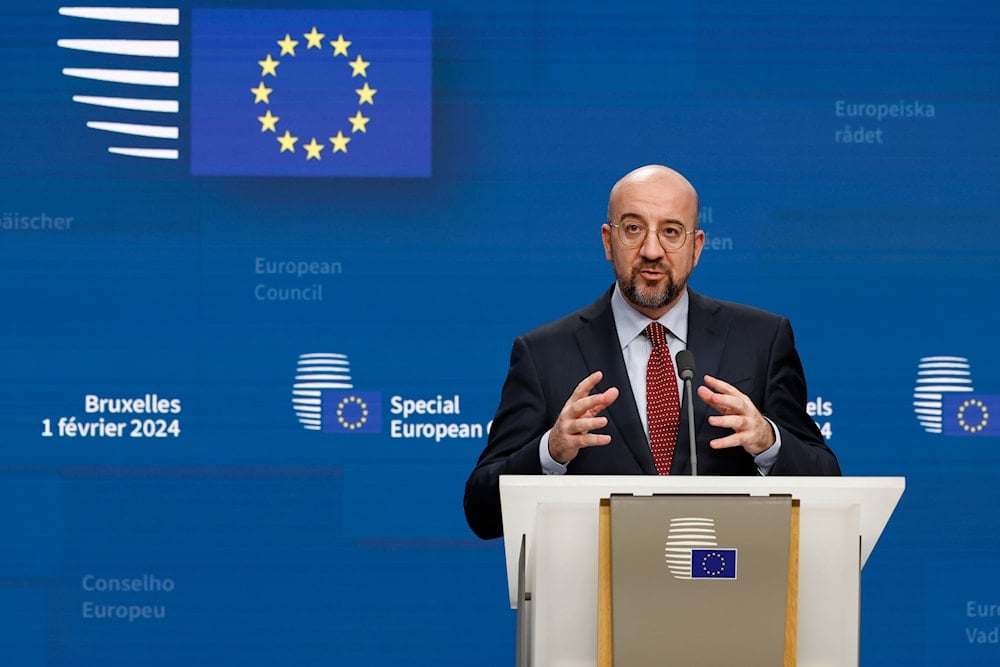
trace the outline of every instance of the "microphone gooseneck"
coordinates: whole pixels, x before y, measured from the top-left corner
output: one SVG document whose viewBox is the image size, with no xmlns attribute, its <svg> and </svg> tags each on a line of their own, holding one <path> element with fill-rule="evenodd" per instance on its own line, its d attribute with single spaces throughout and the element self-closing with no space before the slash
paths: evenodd
<svg viewBox="0 0 1000 667">
<path fill-rule="evenodd" d="M 693 390 L 692 386 L 695 373 L 695 363 L 693 355 L 687 348 L 678 352 L 676 356 L 676 363 L 679 375 L 684 384 L 687 405 L 688 419 L 688 431 L 691 467 L 691 476 L 698 476 L 696 441 L 694 421 Z"/>
</svg>

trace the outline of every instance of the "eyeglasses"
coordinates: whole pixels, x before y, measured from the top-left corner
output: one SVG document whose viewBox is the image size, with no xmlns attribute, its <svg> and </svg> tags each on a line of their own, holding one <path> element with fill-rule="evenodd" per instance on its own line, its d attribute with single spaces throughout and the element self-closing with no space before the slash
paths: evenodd
<svg viewBox="0 0 1000 667">
<path fill-rule="evenodd" d="M 665 223 L 656 230 L 658 240 L 662 248 L 666 251 L 676 251 L 684 246 L 688 237 L 697 231 L 687 231 L 680 223 Z M 620 240 L 626 247 L 637 247 L 643 244 L 646 240 L 649 228 L 641 223 L 631 221 L 620 223 L 614 223 L 608 220 L 608 225 L 616 229 Z"/>
</svg>

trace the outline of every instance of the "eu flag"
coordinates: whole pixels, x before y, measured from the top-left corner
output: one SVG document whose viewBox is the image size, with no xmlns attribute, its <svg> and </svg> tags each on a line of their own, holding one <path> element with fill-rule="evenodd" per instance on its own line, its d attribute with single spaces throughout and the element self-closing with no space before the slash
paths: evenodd
<svg viewBox="0 0 1000 667">
<path fill-rule="evenodd" d="M 691 562 L 691 579 L 737 579 L 737 549 L 728 549 L 710 548 L 708 549 L 692 549 Z"/>
<path fill-rule="evenodd" d="M 942 430 L 944 435 L 961 436 L 1000 436 L 1000 395 L 964 394 L 953 393 L 944 395 L 942 410 Z"/>
<path fill-rule="evenodd" d="M 428 177 L 431 169 L 431 14 L 426 11 L 363 11 L 194 9 L 192 17 L 191 112 L 191 172 L 197 175 Z"/>
<path fill-rule="evenodd" d="M 322 394 L 322 431 L 328 433 L 350 434 L 357 433 L 380 433 L 382 427 L 381 404 L 381 392 L 359 392 L 351 390 L 324 390 Z"/>
</svg>

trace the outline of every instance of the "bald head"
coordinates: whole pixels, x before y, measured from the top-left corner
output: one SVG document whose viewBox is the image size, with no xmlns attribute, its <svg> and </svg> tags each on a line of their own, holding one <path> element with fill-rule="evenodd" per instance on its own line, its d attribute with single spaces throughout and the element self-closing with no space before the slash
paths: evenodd
<svg viewBox="0 0 1000 667">
<path fill-rule="evenodd" d="M 698 221 L 698 194 L 692 184 L 680 173 L 668 167 L 661 165 L 646 165 L 633 170 L 618 180 L 612 188 L 609 197 L 607 217 L 609 221 L 618 221 L 626 211 L 621 210 L 625 192 L 637 189 L 647 191 L 656 191 L 690 201 L 694 207 L 694 218 L 690 221 L 696 228 Z"/>
</svg>

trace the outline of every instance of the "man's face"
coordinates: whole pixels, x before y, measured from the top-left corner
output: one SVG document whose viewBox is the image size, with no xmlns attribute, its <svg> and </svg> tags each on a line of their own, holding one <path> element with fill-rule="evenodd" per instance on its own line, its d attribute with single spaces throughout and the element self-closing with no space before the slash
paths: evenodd
<svg viewBox="0 0 1000 667">
<path fill-rule="evenodd" d="M 623 244 L 616 229 L 606 225 L 601 230 L 607 258 L 612 263 L 616 278 L 624 296 L 638 311 L 653 319 L 660 317 L 675 303 L 685 288 L 687 280 L 698 262 L 704 243 L 704 233 L 700 230 L 690 237 L 679 250 L 668 252 L 663 249 L 655 232 L 665 223 L 680 223 L 688 231 L 694 230 L 697 221 L 698 198 L 690 184 L 676 173 L 665 169 L 653 169 L 630 174 L 616 186 L 609 203 L 609 220 L 616 224 L 637 223 L 650 229 L 643 243 L 633 248 Z"/>
</svg>

